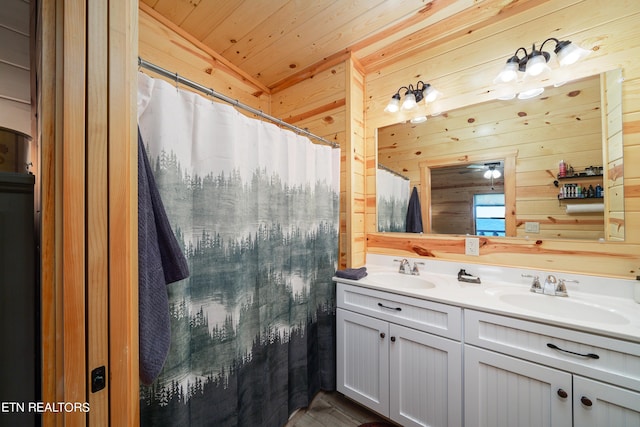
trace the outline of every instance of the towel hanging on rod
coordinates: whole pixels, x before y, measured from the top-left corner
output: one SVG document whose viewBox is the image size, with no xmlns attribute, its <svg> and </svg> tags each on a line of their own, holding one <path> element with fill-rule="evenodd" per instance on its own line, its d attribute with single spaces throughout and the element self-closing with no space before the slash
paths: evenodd
<svg viewBox="0 0 640 427">
<path fill-rule="evenodd" d="M 138 64 L 141 67 L 173 80 L 178 84 L 182 84 L 196 90 L 237 107 L 289 129 L 297 133 L 319 141 L 324 144 L 332 146 L 334 148 L 338 148 L 339 144 L 336 143 L 314 134 L 305 129 L 301 128 L 269 115 L 259 110 L 217 92 L 213 90 L 181 76 L 176 72 L 169 71 L 159 66 L 149 62 L 139 57 Z"/>
</svg>

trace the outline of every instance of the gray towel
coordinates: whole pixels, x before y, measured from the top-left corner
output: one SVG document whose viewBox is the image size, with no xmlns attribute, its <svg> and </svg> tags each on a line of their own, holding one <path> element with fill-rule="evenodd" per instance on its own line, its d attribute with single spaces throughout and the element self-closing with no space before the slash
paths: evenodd
<svg viewBox="0 0 640 427">
<path fill-rule="evenodd" d="M 168 296 L 166 285 L 190 276 L 187 261 L 171 228 L 152 173 L 141 136 L 138 130 L 138 211 L 139 275 L 139 338 L 140 354 L 139 361 L 141 383 L 150 384 L 157 378 L 165 362 L 169 349 L 171 338 Z"/>
<path fill-rule="evenodd" d="M 335 276 L 337 277 L 354 280 L 358 280 L 367 276 L 366 267 L 362 267 L 358 268 L 348 268 L 341 270 L 336 270 Z"/>
<path fill-rule="evenodd" d="M 414 187 L 411 194 L 407 210 L 406 219 L 406 232 L 418 233 L 422 233 L 423 229 L 421 213 L 421 207 L 418 192 L 416 187 Z"/>
</svg>

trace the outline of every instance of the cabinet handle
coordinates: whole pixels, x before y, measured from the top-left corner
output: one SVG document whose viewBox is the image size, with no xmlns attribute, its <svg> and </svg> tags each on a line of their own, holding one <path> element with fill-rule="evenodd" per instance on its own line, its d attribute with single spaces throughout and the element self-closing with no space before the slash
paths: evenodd
<svg viewBox="0 0 640 427">
<path fill-rule="evenodd" d="M 393 342 L 397 341 L 396 340 L 396 337 L 394 336 L 393 336 L 389 339 Z"/>
<path fill-rule="evenodd" d="M 399 307 L 394 307 L 386 306 L 381 303 L 378 303 L 378 306 L 382 308 L 398 311 L 399 311 L 403 310 Z"/>
<path fill-rule="evenodd" d="M 599 355 L 598 355 L 594 353 L 579 353 L 563 349 L 551 343 L 547 343 L 547 347 L 551 348 L 552 349 L 571 354 L 579 356 L 584 357 L 595 359 L 599 359 Z"/>
<path fill-rule="evenodd" d="M 384 339 L 386 335 L 384 332 L 381 332 L 380 334 L 380 338 Z"/>
<path fill-rule="evenodd" d="M 562 398 L 566 398 L 568 397 L 568 393 L 562 389 L 558 389 L 557 391 L 557 395 Z"/>
<path fill-rule="evenodd" d="M 594 404 L 593 403 L 590 399 L 585 396 L 582 396 L 581 399 L 582 404 L 588 407 L 590 407 Z"/>
</svg>

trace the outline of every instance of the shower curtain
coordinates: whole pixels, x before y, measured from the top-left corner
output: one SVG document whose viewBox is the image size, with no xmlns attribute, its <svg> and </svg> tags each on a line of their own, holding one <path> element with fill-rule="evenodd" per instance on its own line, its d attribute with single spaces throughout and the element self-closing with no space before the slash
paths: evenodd
<svg viewBox="0 0 640 427">
<path fill-rule="evenodd" d="M 408 179 L 399 176 L 383 169 L 377 169 L 377 189 L 378 231 L 383 232 L 405 232 L 406 217 L 410 192 L 410 183 Z"/>
<path fill-rule="evenodd" d="M 283 426 L 294 409 L 306 406 L 319 389 L 335 390 L 335 288 L 331 280 L 336 268 L 338 251 L 339 149 L 313 144 L 309 140 L 265 122 L 247 117 L 233 108 L 139 73 L 138 108 L 139 126 L 158 187 L 174 232 L 189 262 L 191 277 L 168 286 L 172 342 L 162 372 L 154 383 L 140 389 L 141 426 Z"/>
</svg>

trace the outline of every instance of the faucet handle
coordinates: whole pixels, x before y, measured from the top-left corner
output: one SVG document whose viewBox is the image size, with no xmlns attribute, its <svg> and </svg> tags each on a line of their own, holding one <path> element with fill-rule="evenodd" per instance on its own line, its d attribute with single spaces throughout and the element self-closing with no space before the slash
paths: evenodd
<svg viewBox="0 0 640 427">
<path fill-rule="evenodd" d="M 542 293 L 543 291 L 542 287 L 539 280 L 539 275 L 521 274 L 521 277 L 528 278 L 532 278 L 533 280 L 530 289 L 531 292 Z"/>
<path fill-rule="evenodd" d="M 418 265 L 426 265 L 424 264 L 426 263 L 422 262 L 415 261 L 414 264 L 413 268 L 411 272 L 412 275 L 420 275 L 420 272 L 418 268 Z"/>
<path fill-rule="evenodd" d="M 409 261 L 405 258 L 403 259 L 394 259 L 394 262 L 400 262 L 399 273 L 403 274 L 407 274 L 411 272 L 410 269 L 410 265 Z"/>
<path fill-rule="evenodd" d="M 556 297 L 557 296 L 561 296 L 566 297 L 569 295 L 568 294 L 565 283 L 567 282 L 578 283 L 580 282 L 578 280 L 570 279 L 565 279 L 559 278 L 558 281 L 555 292 Z"/>
</svg>

